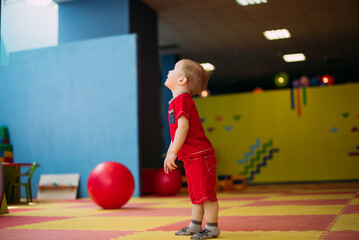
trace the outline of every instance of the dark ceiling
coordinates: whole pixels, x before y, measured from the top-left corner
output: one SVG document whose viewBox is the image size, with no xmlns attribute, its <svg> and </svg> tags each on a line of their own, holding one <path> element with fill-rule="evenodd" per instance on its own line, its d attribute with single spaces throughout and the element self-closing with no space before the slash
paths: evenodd
<svg viewBox="0 0 359 240">
<path fill-rule="evenodd" d="M 359 0 L 269 0 L 264 4 L 241 6 L 237 4 L 235 0 L 141 0 L 158 13 L 159 31 L 159 43 L 162 53 L 175 53 L 181 58 L 189 58 L 201 63 L 206 62 L 212 63 L 216 68 L 211 77 L 209 88 L 212 93 L 223 93 L 249 91 L 258 86 L 267 89 L 274 89 L 273 76 L 280 71 L 288 73 L 291 81 L 305 75 L 311 78 L 318 75 L 329 74 L 333 75 L 336 83 L 355 82 L 359 81 L 357 70 L 359 66 L 358 54 L 359 50 Z M 287 39 L 269 41 L 263 35 L 263 31 L 286 28 L 291 34 L 291 38 Z M 286 63 L 282 58 L 282 54 L 303 52 L 307 58 L 305 62 Z"/>
</svg>

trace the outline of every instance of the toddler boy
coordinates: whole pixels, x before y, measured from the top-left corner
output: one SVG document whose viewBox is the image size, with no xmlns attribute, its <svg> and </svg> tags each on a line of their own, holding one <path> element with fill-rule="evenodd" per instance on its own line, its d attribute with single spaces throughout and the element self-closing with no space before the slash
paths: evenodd
<svg viewBox="0 0 359 240">
<path fill-rule="evenodd" d="M 169 71 L 165 85 L 171 90 L 173 97 L 169 103 L 168 117 L 171 136 L 171 142 L 164 163 L 164 168 L 165 172 L 171 171 L 178 167 L 175 163 L 176 158 L 183 162 L 187 179 L 188 189 L 192 204 L 192 212 L 191 221 L 189 225 L 176 232 L 175 235 L 192 235 L 191 239 L 208 239 L 217 237 L 220 233 L 218 226 L 218 202 L 215 190 L 216 180 L 216 155 L 210 141 L 206 136 L 196 107 L 194 102 L 192 96 L 198 94 L 206 88 L 208 81 L 208 75 L 200 64 L 188 59 L 183 59 L 176 63 L 174 69 Z M 205 215 L 206 219 L 206 226 L 202 231 L 202 220 Z"/>
</svg>

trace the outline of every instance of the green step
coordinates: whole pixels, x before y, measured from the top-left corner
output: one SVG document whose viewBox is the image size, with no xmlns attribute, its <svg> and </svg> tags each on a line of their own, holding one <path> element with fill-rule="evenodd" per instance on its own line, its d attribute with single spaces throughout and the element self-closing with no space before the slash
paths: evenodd
<svg viewBox="0 0 359 240">
<path fill-rule="evenodd" d="M 0 127 L 0 138 L 3 139 L 9 139 L 8 129 L 5 127 Z"/>
<path fill-rule="evenodd" d="M 0 151 L 8 151 L 13 152 L 13 148 L 12 144 L 0 144 Z"/>
</svg>

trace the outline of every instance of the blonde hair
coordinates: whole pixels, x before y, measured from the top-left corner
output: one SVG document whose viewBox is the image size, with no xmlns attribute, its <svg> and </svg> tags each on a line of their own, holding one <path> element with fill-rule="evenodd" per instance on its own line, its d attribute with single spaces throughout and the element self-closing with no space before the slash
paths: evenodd
<svg viewBox="0 0 359 240">
<path fill-rule="evenodd" d="M 206 89 L 208 83 L 209 77 L 209 75 L 200 64 L 196 62 L 189 59 L 183 59 L 179 61 L 183 61 L 182 70 L 184 75 L 187 79 L 187 87 L 192 96 L 200 93 L 204 90 Z"/>
</svg>

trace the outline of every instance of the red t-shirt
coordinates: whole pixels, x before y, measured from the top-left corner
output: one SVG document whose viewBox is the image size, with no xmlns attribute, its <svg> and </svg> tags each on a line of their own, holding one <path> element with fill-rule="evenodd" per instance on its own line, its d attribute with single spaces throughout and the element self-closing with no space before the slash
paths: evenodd
<svg viewBox="0 0 359 240">
<path fill-rule="evenodd" d="M 208 154 L 214 151 L 211 143 L 206 136 L 201 122 L 199 116 L 197 109 L 191 95 L 188 93 L 183 93 L 172 99 L 169 103 L 169 107 L 168 116 L 171 138 L 173 142 L 178 125 L 178 120 L 181 115 L 185 116 L 189 122 L 189 130 L 185 141 L 181 148 L 177 154 L 179 159 L 196 157 Z"/>
</svg>

